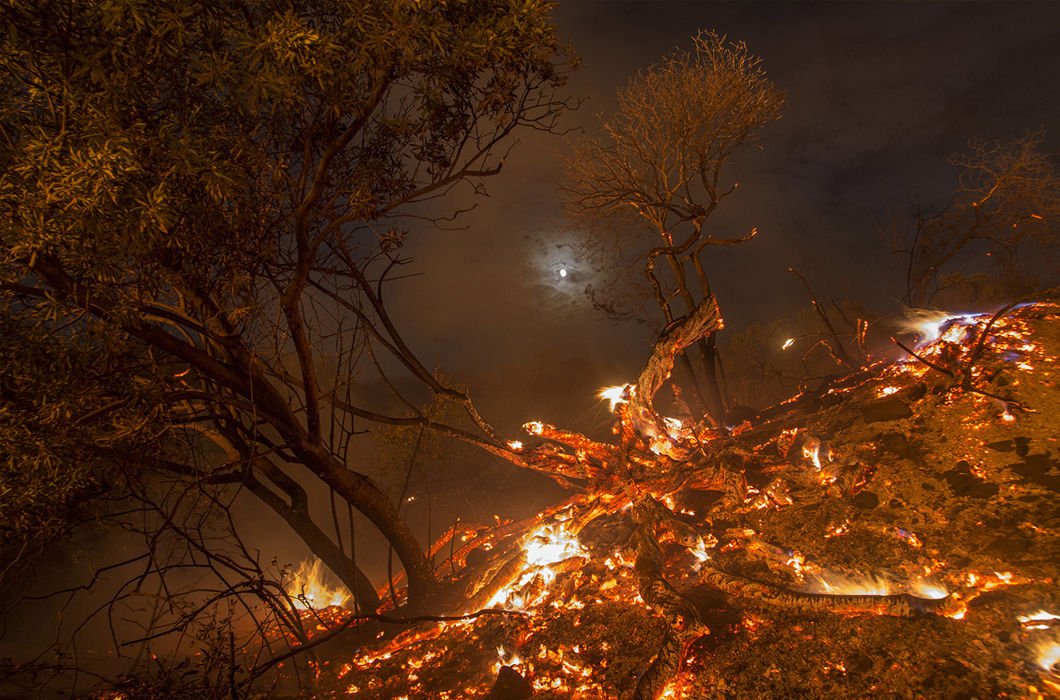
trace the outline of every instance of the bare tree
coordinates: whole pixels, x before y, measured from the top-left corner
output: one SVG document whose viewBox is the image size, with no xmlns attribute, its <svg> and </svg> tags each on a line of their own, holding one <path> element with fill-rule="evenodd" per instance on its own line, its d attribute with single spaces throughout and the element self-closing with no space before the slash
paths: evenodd
<svg viewBox="0 0 1060 700">
<path fill-rule="evenodd" d="M 766 76 L 760 60 L 749 53 L 744 43 L 727 43 L 724 36 L 702 31 L 695 39 L 692 51 L 680 51 L 635 76 L 618 94 L 618 107 L 604 122 L 601 132 L 576 144 L 567 164 L 566 195 L 572 215 L 590 226 L 592 233 L 585 247 L 590 254 L 606 256 L 632 248 L 633 267 L 649 284 L 639 298 L 653 298 L 668 326 L 694 310 L 702 299 L 713 296 L 703 260 L 708 246 L 735 245 L 749 240 L 756 231 L 734 238 L 717 237 L 705 226 L 720 202 L 738 187 L 723 177 L 731 155 L 753 143 L 762 127 L 780 117 L 784 96 Z M 724 421 L 726 410 L 720 381 L 714 333 L 697 343 L 700 352 L 699 377 L 687 355 L 679 360 L 700 403 L 717 422 Z"/>
<path fill-rule="evenodd" d="M 949 162 L 959 169 L 959 184 L 949 204 L 935 215 L 917 211 L 913 217 L 896 217 L 888 224 L 895 252 L 906 258 L 906 287 L 903 302 L 911 306 L 931 305 L 942 291 L 959 286 L 980 288 L 977 292 L 966 288 L 967 296 L 1018 297 L 1060 284 L 1060 259 L 1056 254 L 1060 205 L 1060 179 L 1050 158 L 1041 151 L 1042 134 L 1030 134 L 1007 143 L 972 140 L 966 153 L 950 155 Z"/>
</svg>

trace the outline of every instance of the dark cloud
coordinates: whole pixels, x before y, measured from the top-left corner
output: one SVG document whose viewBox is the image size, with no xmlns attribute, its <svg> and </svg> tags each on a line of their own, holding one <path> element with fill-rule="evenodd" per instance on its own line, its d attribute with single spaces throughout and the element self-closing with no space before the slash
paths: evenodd
<svg viewBox="0 0 1060 700">
<path fill-rule="evenodd" d="M 731 168 L 741 187 L 713 219 L 719 236 L 741 235 L 756 226 L 761 234 L 747 246 L 718 250 L 708 263 L 730 327 L 793 313 L 807 301 L 802 286 L 785 268 L 792 266 L 804 273 L 823 295 L 857 299 L 886 309 L 899 286 L 897 262 L 873 223 L 893 209 L 911 209 L 919 195 L 925 207 L 940 206 L 955 185 L 954 172 L 944 159 L 974 137 L 1009 140 L 1031 130 L 1052 129 L 1045 146 L 1055 153 L 1060 135 L 1060 107 L 1054 85 L 1060 70 L 1060 3 L 830 3 L 596 2 L 573 0 L 561 3 L 554 14 L 558 25 L 584 63 L 569 85 L 573 93 L 590 99 L 569 123 L 592 128 L 597 113 L 612 108 L 615 91 L 636 72 L 688 41 L 698 29 L 714 30 L 747 43 L 788 98 L 784 117 L 765 131 L 761 149 L 742 153 Z M 473 368 L 507 365 L 535 357 L 544 347 L 573 357 L 591 355 L 635 367 L 650 337 L 647 327 L 609 323 L 580 294 L 592 274 L 571 255 L 578 234 L 564 218 L 556 190 L 563 140 L 530 134 L 506 164 L 507 171 L 489 185 L 491 195 L 467 221 L 470 229 L 454 234 L 431 234 L 413 246 L 425 272 L 402 291 L 401 308 L 420 340 L 446 366 Z M 565 280 L 558 276 L 559 266 L 573 271 Z"/>
</svg>

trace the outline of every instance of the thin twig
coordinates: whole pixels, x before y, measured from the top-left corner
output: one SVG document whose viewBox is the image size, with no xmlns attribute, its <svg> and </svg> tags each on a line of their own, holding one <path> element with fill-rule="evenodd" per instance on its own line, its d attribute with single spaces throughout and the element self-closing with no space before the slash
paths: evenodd
<svg viewBox="0 0 1060 700">
<path fill-rule="evenodd" d="M 956 379 L 956 374 L 952 371 L 930 361 L 920 355 L 900 341 L 892 336 L 891 339 L 895 344 L 911 356 L 931 368 L 952 378 Z"/>
<path fill-rule="evenodd" d="M 824 324 L 827 331 L 831 336 L 835 344 L 834 348 L 827 342 L 823 344 L 828 348 L 835 359 L 855 370 L 860 369 L 862 364 L 851 357 L 844 347 L 842 341 L 827 312 L 819 302 L 808 282 L 800 273 L 793 268 L 789 267 L 789 271 L 796 275 L 803 284 L 807 291 L 814 309 Z"/>
<path fill-rule="evenodd" d="M 986 339 L 996 322 L 1009 311 L 1019 304 L 1018 300 L 1007 305 L 994 314 L 981 333 L 975 346 L 965 362 L 961 370 L 963 388 L 970 389 L 972 370 L 982 354 Z"/>
</svg>

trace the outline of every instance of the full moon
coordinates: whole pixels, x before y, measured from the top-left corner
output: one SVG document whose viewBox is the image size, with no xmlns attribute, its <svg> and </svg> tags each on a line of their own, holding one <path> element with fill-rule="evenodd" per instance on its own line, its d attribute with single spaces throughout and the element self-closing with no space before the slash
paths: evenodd
<svg viewBox="0 0 1060 700">
<path fill-rule="evenodd" d="M 559 273 L 561 278 L 565 278 L 567 275 L 567 273 L 566 269 L 560 269 Z"/>
</svg>

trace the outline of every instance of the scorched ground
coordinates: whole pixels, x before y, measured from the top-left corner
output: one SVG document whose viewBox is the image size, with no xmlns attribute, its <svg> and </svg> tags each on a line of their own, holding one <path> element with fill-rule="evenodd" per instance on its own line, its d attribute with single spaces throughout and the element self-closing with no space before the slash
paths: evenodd
<svg viewBox="0 0 1060 700">
<path fill-rule="evenodd" d="M 926 697 L 1039 697 L 1060 695 L 1060 593 L 1056 584 L 1060 568 L 1060 427 L 1060 305 L 1040 303 L 943 321 L 936 340 L 907 348 L 903 361 L 877 365 L 813 393 L 805 393 L 732 430 L 661 416 L 652 400 L 668 376 L 674 353 L 720 319 L 706 306 L 661 342 L 637 382 L 607 391 L 616 413 L 615 439 L 606 445 L 540 422 L 527 423 L 524 441 L 509 443 L 528 467 L 544 470 L 572 489 L 570 499 L 527 521 L 449 532 L 433 546 L 434 563 L 447 581 L 447 615 L 408 624 L 381 622 L 389 613 L 359 621 L 340 607 L 303 613 L 317 641 L 307 668 L 295 656 L 283 661 L 288 671 L 315 676 L 316 697 L 398 698 L 531 697 L 537 698 Z"/>
</svg>

